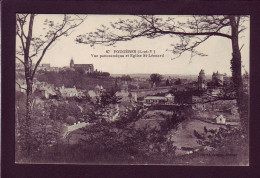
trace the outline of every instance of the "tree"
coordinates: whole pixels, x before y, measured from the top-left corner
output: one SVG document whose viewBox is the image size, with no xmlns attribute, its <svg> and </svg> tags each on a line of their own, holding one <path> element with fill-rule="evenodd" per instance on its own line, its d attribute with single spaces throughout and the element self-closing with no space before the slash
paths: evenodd
<svg viewBox="0 0 260 178">
<path fill-rule="evenodd" d="M 178 80 L 177 80 L 173 83 L 176 85 L 180 85 L 181 83 L 181 79 L 179 77 Z"/>
<path fill-rule="evenodd" d="M 170 83 L 168 78 L 166 81 L 166 86 L 170 86 Z"/>
<path fill-rule="evenodd" d="M 220 37 L 230 40 L 232 47 L 232 56 L 231 63 L 232 79 L 236 93 L 236 97 L 240 112 L 242 111 L 241 106 L 243 98 L 243 92 L 241 70 L 241 50 L 243 46 L 239 47 L 239 36 L 246 28 L 244 22 L 248 21 L 248 16 L 236 15 L 209 15 L 183 16 L 181 19 L 173 17 L 166 17 L 150 15 L 141 15 L 133 19 L 120 20 L 117 22 L 111 24 L 112 31 L 109 27 L 103 26 L 95 32 L 91 32 L 84 35 L 80 35 L 76 38 L 77 42 L 93 45 L 100 44 L 109 45 L 113 45 L 119 41 L 128 41 L 136 38 L 143 37 L 151 38 L 151 39 L 165 35 L 170 35 L 174 40 L 172 45 L 173 49 L 171 51 L 177 57 L 181 56 L 185 52 L 190 52 L 191 58 L 197 55 L 201 56 L 205 56 L 207 55 L 196 50 L 197 47 L 213 36 Z"/>
<path fill-rule="evenodd" d="M 53 21 L 47 19 L 45 20 L 41 30 L 46 34 L 38 36 L 34 34 L 36 32 L 36 28 L 34 28 L 34 23 L 37 16 L 36 14 L 16 14 L 16 36 L 17 40 L 16 59 L 24 65 L 24 69 L 26 84 L 26 107 L 25 128 L 23 128 L 26 136 L 25 140 L 28 146 L 27 151 L 28 155 L 30 152 L 30 122 L 32 115 L 32 90 L 33 80 L 38 67 L 45 55 L 47 51 L 60 37 L 65 36 L 69 36 L 73 29 L 74 29 L 84 22 L 85 17 L 83 18 L 77 15 L 64 15 L 61 23 L 56 23 Z"/>
<path fill-rule="evenodd" d="M 117 91 L 119 90 L 118 84 L 118 81 L 116 77 L 114 88 L 116 92 Z"/>
<path fill-rule="evenodd" d="M 151 74 L 150 76 L 150 80 L 154 83 L 152 84 L 155 84 L 157 87 L 159 84 L 163 78 L 160 74 L 158 74 L 154 73 L 156 74 Z"/>
<path fill-rule="evenodd" d="M 102 95 L 100 97 L 100 102 L 102 107 L 104 107 L 110 104 L 114 104 L 118 103 L 121 98 L 116 96 L 115 93 L 117 92 L 113 91 L 111 92 L 106 92 L 102 93 Z"/>
<path fill-rule="evenodd" d="M 121 78 L 121 80 L 126 81 L 131 81 L 133 79 L 128 75 L 123 75 Z"/>
</svg>

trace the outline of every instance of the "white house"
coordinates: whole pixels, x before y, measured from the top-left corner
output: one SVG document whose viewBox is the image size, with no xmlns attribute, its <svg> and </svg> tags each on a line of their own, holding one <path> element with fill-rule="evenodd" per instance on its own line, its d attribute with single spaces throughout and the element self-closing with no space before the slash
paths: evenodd
<svg viewBox="0 0 260 178">
<path fill-rule="evenodd" d="M 226 118 L 222 115 L 218 115 L 220 116 L 216 117 L 216 123 L 221 124 L 226 124 Z"/>
<path fill-rule="evenodd" d="M 174 95 L 173 95 L 170 93 L 169 93 L 165 95 L 165 98 L 167 98 L 167 100 L 172 101 L 174 101 L 174 97 L 175 99 Z"/>
</svg>

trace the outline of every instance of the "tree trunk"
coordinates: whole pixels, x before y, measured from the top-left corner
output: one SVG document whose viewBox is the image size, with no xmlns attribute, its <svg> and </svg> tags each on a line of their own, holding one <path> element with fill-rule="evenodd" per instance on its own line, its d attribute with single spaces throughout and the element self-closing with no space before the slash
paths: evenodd
<svg viewBox="0 0 260 178">
<path fill-rule="evenodd" d="M 239 113 L 242 124 L 242 127 L 243 125 L 244 129 L 247 129 L 248 124 L 247 123 L 247 118 L 244 117 L 242 112 L 243 112 L 245 108 L 243 108 L 245 100 L 244 102 L 243 99 L 244 96 L 243 91 L 243 87 L 241 69 L 241 55 L 239 47 L 238 38 L 239 19 L 237 21 L 235 16 L 230 16 L 230 20 L 232 33 L 232 52 L 233 50 L 231 64 L 232 75 L 232 79 L 235 91 Z"/>
<path fill-rule="evenodd" d="M 32 141 L 31 138 L 31 129 L 32 109 L 32 87 L 33 83 L 32 70 L 31 68 L 32 64 L 31 60 L 29 59 L 30 53 L 30 47 L 32 38 L 32 34 L 34 18 L 35 14 L 31 14 L 30 19 L 28 32 L 28 36 L 27 36 L 25 49 L 24 54 L 24 59 L 25 75 L 27 88 L 26 91 L 26 111 L 25 126 L 24 131 L 25 143 L 25 147 L 27 156 L 29 156 L 31 153 L 31 146 L 30 146 Z"/>
<path fill-rule="evenodd" d="M 27 155 L 30 155 L 31 151 L 31 140 L 32 142 L 31 137 L 31 127 L 32 111 L 32 100 L 33 102 L 32 93 L 32 80 L 30 80 L 27 82 L 26 99 L 26 114 L 25 129 L 24 127 L 25 131 L 25 139 L 26 149 Z"/>
</svg>

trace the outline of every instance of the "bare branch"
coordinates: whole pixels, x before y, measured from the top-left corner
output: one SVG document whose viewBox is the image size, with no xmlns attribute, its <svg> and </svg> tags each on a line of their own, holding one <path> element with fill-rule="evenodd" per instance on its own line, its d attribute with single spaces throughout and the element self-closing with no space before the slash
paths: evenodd
<svg viewBox="0 0 260 178">
<path fill-rule="evenodd" d="M 20 58 L 16 56 L 16 60 L 17 58 L 24 66 L 24 63 Z"/>
<path fill-rule="evenodd" d="M 27 89 L 22 87 L 17 81 L 16 83 L 19 87 L 20 89 L 27 90 Z"/>
<path fill-rule="evenodd" d="M 85 18 L 81 18 L 79 19 L 80 21 L 79 23 L 71 25 L 67 28 L 66 27 L 67 24 L 69 24 L 69 22 L 73 21 L 76 19 L 72 19 L 70 20 L 65 14 L 64 17 L 63 22 L 59 29 L 53 33 L 51 38 L 47 45 L 42 49 L 42 52 L 39 58 L 36 63 L 35 67 L 34 68 L 31 76 L 34 77 L 36 71 L 45 54 L 48 49 L 59 37 L 63 36 L 67 36 L 69 31 L 77 27 L 83 23 L 86 17 Z M 43 44 L 36 48 L 38 50 L 34 55 L 34 56 L 38 54 L 36 53 L 40 51 L 39 48 L 43 46 L 44 43 L 46 43 L 47 42 L 42 42 Z"/>
</svg>

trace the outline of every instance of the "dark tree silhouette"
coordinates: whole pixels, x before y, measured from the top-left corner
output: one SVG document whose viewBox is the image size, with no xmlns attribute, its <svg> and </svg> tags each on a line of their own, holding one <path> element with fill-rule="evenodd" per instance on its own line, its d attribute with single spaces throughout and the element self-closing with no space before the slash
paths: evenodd
<svg viewBox="0 0 260 178">
<path fill-rule="evenodd" d="M 150 79 L 154 85 L 155 84 L 157 87 L 162 80 L 164 78 L 159 74 L 154 73 L 156 74 L 151 74 L 150 77 Z"/>
<path fill-rule="evenodd" d="M 181 83 L 181 81 L 179 77 L 178 80 L 173 83 L 176 85 L 180 85 Z"/>
</svg>

